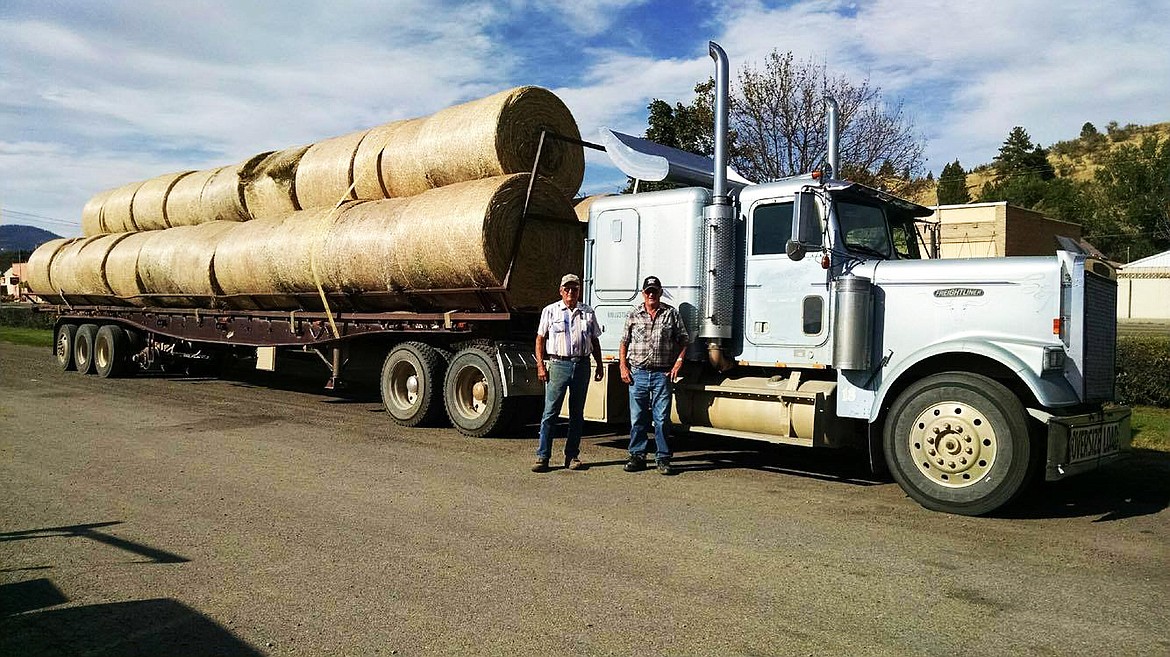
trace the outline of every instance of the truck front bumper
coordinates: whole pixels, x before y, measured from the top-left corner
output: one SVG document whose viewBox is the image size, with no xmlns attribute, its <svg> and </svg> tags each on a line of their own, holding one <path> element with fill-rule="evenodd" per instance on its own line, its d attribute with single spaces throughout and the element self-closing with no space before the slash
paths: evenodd
<svg viewBox="0 0 1170 657">
<path fill-rule="evenodd" d="M 1126 407 L 1113 407 L 1099 411 L 1077 415 L 1058 416 L 1032 410 L 1032 414 L 1042 420 L 1047 426 L 1047 451 L 1046 480 L 1051 481 L 1098 468 L 1104 464 L 1118 459 L 1129 450 L 1131 441 L 1131 410 Z"/>
</svg>

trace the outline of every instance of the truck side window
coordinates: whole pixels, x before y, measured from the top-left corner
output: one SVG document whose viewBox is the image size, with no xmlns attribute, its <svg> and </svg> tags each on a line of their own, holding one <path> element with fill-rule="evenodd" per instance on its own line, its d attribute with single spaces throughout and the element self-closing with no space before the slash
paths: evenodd
<svg viewBox="0 0 1170 657">
<path fill-rule="evenodd" d="M 802 306 L 802 310 L 803 330 L 805 334 L 814 335 L 821 333 L 823 322 L 823 298 L 819 296 L 809 296 L 804 298 Z"/>
<path fill-rule="evenodd" d="M 786 253 L 786 245 L 792 233 L 793 202 L 757 206 L 752 214 L 751 255 L 757 255 L 782 254 Z"/>
<path fill-rule="evenodd" d="M 845 246 L 850 249 L 864 253 L 880 255 L 889 258 L 893 255 L 885 216 L 881 208 L 876 206 L 842 201 L 836 205 L 838 219 L 843 233 Z"/>
</svg>

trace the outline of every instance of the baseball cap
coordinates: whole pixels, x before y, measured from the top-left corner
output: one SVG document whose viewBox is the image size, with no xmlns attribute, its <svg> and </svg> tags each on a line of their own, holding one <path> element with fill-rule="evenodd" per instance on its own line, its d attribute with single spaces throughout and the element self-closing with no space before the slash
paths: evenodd
<svg viewBox="0 0 1170 657">
<path fill-rule="evenodd" d="M 563 287 L 569 284 L 580 284 L 580 278 L 576 274 L 571 273 L 563 275 L 559 286 Z"/>
<path fill-rule="evenodd" d="M 642 283 L 642 291 L 653 289 L 662 290 L 662 285 L 658 277 L 654 276 L 647 276 Z"/>
</svg>

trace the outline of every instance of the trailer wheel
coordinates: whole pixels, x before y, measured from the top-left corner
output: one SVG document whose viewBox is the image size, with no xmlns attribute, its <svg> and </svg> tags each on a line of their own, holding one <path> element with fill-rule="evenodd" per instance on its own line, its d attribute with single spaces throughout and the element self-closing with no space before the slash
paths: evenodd
<svg viewBox="0 0 1170 657">
<path fill-rule="evenodd" d="M 76 329 L 74 345 L 74 360 L 77 372 L 84 374 L 92 374 L 94 370 L 94 345 L 98 328 L 95 324 L 82 324 Z"/>
<path fill-rule="evenodd" d="M 502 430 L 506 424 L 506 400 L 503 396 L 501 376 L 493 359 L 482 348 L 470 347 L 459 351 L 450 362 L 444 383 L 444 404 L 447 414 L 455 428 L 465 435 L 473 437 L 487 436 Z"/>
<path fill-rule="evenodd" d="M 74 353 L 75 335 L 77 330 L 77 326 L 73 324 L 60 324 L 57 329 L 54 347 L 55 358 L 58 365 L 62 371 L 68 371 L 74 369 L 75 365 L 74 360 Z"/>
<path fill-rule="evenodd" d="M 1026 487 L 1032 471 L 1029 467 L 1031 447 L 1024 408 L 1018 399 L 1003 385 L 988 377 L 969 373 L 950 372 L 930 376 L 912 385 L 896 399 L 887 417 L 884 433 L 885 459 L 893 476 L 906 493 L 926 508 L 961 515 L 980 515 L 989 513 L 1012 501 Z"/>
<path fill-rule="evenodd" d="M 435 425 L 443 416 L 443 381 L 447 365 L 448 355 L 432 346 L 418 342 L 405 342 L 394 347 L 387 356 L 382 369 L 380 389 L 384 407 L 395 423 L 404 426 Z"/>
<path fill-rule="evenodd" d="M 124 375 L 128 368 L 130 356 L 130 341 L 125 331 L 119 326 L 111 324 L 101 326 L 97 332 L 93 344 L 93 358 L 95 370 L 98 376 L 105 378 L 116 378 Z"/>
</svg>

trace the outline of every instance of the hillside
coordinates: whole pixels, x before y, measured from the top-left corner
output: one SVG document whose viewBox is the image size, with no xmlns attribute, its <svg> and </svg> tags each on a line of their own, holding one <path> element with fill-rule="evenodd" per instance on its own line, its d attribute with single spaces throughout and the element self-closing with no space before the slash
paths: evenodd
<svg viewBox="0 0 1170 657">
<path fill-rule="evenodd" d="M 53 233 L 36 227 L 23 225 L 0 225 L 0 252 L 30 252 L 42 243 L 61 237 Z"/>
<path fill-rule="evenodd" d="M 1048 153 L 1048 161 L 1054 169 L 1058 177 L 1067 177 L 1079 182 L 1091 182 L 1104 155 L 1127 144 L 1136 146 L 1146 135 L 1156 135 L 1163 139 L 1170 138 L 1170 121 L 1146 126 L 1128 125 L 1123 127 L 1109 126 L 1093 138 L 1077 137 L 1045 146 Z M 967 171 L 966 180 L 972 199 L 977 199 L 983 186 L 994 178 L 993 167 L 994 152 L 991 161 L 972 166 L 968 163 L 961 163 Z M 911 199 L 925 205 L 934 205 L 937 197 L 937 180 Z"/>
</svg>

